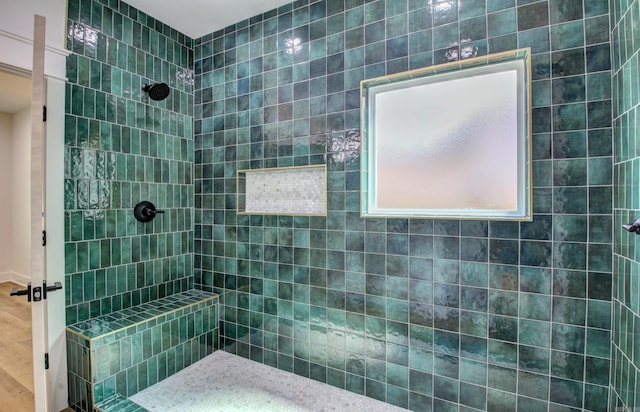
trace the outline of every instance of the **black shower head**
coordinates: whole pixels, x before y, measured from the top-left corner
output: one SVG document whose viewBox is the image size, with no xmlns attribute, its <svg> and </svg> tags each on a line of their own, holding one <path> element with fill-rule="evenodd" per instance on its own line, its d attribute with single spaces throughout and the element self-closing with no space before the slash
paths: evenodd
<svg viewBox="0 0 640 412">
<path fill-rule="evenodd" d="M 143 84 L 142 90 L 147 93 L 152 100 L 160 101 L 165 99 L 168 97 L 170 90 L 169 86 L 165 83 L 157 83 L 151 85 Z"/>
</svg>

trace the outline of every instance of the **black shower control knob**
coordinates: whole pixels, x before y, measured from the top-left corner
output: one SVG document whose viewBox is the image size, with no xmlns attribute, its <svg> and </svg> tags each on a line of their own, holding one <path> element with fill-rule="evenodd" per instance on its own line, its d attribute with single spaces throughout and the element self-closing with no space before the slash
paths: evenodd
<svg viewBox="0 0 640 412">
<path fill-rule="evenodd" d="M 148 201 L 140 201 L 134 208 L 134 217 L 139 221 L 145 223 L 150 221 L 159 213 L 164 213 L 164 210 L 157 210 L 154 204 Z"/>
</svg>

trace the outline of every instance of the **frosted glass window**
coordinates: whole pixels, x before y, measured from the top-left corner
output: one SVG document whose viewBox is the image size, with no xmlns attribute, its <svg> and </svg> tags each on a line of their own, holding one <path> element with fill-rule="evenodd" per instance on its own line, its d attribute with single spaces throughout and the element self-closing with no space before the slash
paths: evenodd
<svg viewBox="0 0 640 412">
<path fill-rule="evenodd" d="M 513 51 L 369 80 L 362 81 L 363 108 L 362 203 L 362 216 L 406 216 L 527 220 L 531 219 L 530 146 L 529 118 L 530 114 L 528 49 Z"/>
</svg>

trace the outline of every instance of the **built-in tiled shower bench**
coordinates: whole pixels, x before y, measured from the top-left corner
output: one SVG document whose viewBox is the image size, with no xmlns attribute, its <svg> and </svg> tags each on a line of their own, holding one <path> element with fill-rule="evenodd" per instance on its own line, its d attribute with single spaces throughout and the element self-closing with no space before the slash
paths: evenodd
<svg viewBox="0 0 640 412">
<path fill-rule="evenodd" d="M 173 374 L 210 354 L 218 348 L 218 296 L 209 292 L 190 290 L 82 322 L 67 327 L 67 345 L 70 406 L 77 411 L 144 411 L 126 398 Z"/>
</svg>

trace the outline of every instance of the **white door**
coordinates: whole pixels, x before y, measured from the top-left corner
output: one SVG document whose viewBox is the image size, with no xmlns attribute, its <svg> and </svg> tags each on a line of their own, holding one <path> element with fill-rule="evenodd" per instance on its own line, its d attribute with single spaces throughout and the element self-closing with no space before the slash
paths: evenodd
<svg viewBox="0 0 640 412">
<path fill-rule="evenodd" d="M 46 296 L 47 290 L 46 277 L 44 217 L 44 190 L 45 184 L 44 175 L 45 131 L 43 118 L 45 103 L 44 59 L 46 19 L 41 16 L 34 16 L 34 28 L 32 84 L 31 129 L 31 219 L 31 275 L 33 291 L 32 322 L 34 373 L 35 412 L 49 411 L 48 380 L 48 351 L 47 314 Z M 37 292 L 37 287 L 41 288 L 40 293 Z"/>
</svg>

